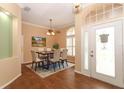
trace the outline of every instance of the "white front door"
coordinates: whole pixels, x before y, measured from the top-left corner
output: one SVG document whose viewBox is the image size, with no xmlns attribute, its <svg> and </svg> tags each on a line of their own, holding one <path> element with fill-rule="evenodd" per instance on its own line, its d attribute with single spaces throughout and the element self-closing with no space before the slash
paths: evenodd
<svg viewBox="0 0 124 93">
<path fill-rule="evenodd" d="M 90 76 L 97 79 L 113 84 L 118 86 L 122 86 L 123 80 L 122 75 L 122 22 L 120 21 L 115 21 L 117 22 L 112 22 L 104 24 L 97 25 L 92 27 L 88 32 L 88 37 L 89 41 L 88 46 L 89 46 L 88 50 L 89 58 L 89 65 L 87 71 L 91 72 L 90 73 Z M 84 62 L 87 62 L 88 60 L 87 61 Z"/>
</svg>

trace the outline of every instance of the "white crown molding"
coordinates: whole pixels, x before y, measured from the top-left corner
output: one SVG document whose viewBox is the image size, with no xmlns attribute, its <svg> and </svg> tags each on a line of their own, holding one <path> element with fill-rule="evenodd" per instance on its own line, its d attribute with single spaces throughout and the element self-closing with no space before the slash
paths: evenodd
<svg viewBox="0 0 124 93">
<path fill-rule="evenodd" d="M 23 24 L 30 25 L 35 27 L 39 27 L 45 29 L 47 29 L 48 31 L 49 27 L 39 25 L 31 23 L 24 21 L 22 21 Z M 68 24 L 63 25 L 63 27 L 60 27 L 53 30 L 55 30 L 67 28 L 74 26 L 74 24 L 72 23 L 70 24 L 66 25 Z"/>
<path fill-rule="evenodd" d="M 73 22 L 71 23 L 67 25 L 68 24 L 63 25 L 63 27 L 59 29 L 62 29 L 67 28 L 74 27 L 74 23 Z"/>
<path fill-rule="evenodd" d="M 93 5 L 93 3 L 85 3 L 81 4 L 82 9 L 83 8 L 87 7 L 91 5 Z"/>
<path fill-rule="evenodd" d="M 23 24 L 30 25 L 35 27 L 39 27 L 45 29 L 49 29 L 49 27 L 39 25 L 31 23 L 24 21 L 22 21 Z"/>
<path fill-rule="evenodd" d="M 24 8 L 24 5 L 20 3 L 17 3 L 17 4 L 20 8 Z"/>
<path fill-rule="evenodd" d="M 56 28 L 56 30 L 66 29 L 72 27 L 76 26 L 75 25 L 74 22 L 73 22 L 69 24 L 65 24 L 61 27 Z"/>
</svg>

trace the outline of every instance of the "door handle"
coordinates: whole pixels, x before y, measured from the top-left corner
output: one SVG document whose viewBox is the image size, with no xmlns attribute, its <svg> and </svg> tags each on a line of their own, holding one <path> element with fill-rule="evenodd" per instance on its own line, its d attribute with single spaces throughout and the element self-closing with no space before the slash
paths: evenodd
<svg viewBox="0 0 124 93">
<path fill-rule="evenodd" d="M 93 57 L 93 50 L 91 50 L 91 53 L 90 57 Z"/>
<path fill-rule="evenodd" d="M 93 57 L 93 55 L 90 55 L 90 57 Z"/>
<path fill-rule="evenodd" d="M 93 50 L 91 50 L 91 53 L 93 53 Z"/>
</svg>

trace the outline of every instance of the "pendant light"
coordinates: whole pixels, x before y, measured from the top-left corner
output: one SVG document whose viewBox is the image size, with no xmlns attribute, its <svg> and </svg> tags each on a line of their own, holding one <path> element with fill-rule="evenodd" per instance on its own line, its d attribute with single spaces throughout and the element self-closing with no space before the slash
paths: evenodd
<svg viewBox="0 0 124 93">
<path fill-rule="evenodd" d="M 50 28 L 47 32 L 46 34 L 50 36 L 50 35 L 53 36 L 55 35 L 54 31 L 52 27 L 52 19 L 49 19 L 50 23 L 50 27 L 48 28 Z"/>
</svg>

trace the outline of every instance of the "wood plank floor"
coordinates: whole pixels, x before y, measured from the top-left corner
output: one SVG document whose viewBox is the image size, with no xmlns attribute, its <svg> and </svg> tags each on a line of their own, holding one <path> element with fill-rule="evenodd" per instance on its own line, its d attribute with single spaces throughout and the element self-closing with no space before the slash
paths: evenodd
<svg viewBox="0 0 124 93">
<path fill-rule="evenodd" d="M 22 65 L 22 76 L 21 76 L 12 83 L 5 88 L 10 89 L 97 89 L 95 88 L 102 89 L 114 89 L 119 87 L 117 87 L 112 85 L 95 79 L 87 77 L 88 76 L 81 75 L 74 72 L 74 68 L 70 68 L 66 70 L 59 72 L 44 79 L 40 77 L 37 75 L 24 65 Z"/>
</svg>

